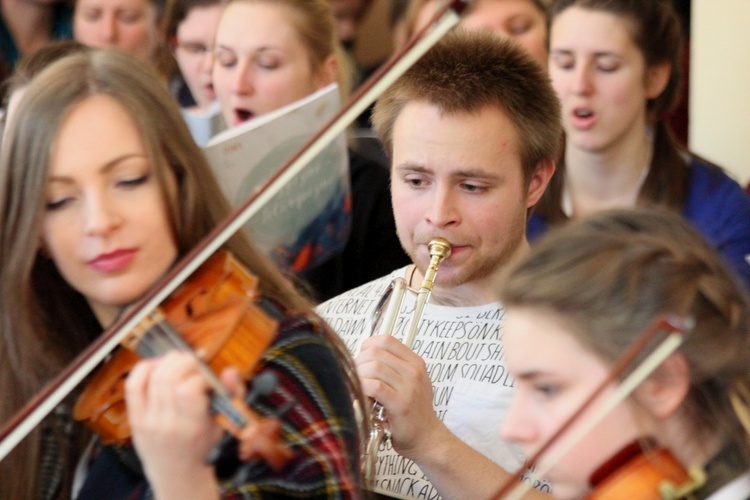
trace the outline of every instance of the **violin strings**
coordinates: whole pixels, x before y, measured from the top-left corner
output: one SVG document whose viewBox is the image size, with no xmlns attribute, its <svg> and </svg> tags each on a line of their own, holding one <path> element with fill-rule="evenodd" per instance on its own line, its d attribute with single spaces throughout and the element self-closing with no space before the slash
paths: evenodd
<svg viewBox="0 0 750 500">
<path fill-rule="evenodd" d="M 234 424 L 241 427 L 247 424 L 247 419 L 233 405 L 231 401 L 231 395 L 211 369 L 171 326 L 168 322 L 162 320 L 154 322 L 147 330 L 138 343 L 136 351 L 142 358 L 151 358 L 162 355 L 172 350 L 176 350 L 193 354 L 198 363 L 201 374 L 208 383 L 213 393 L 211 400 L 212 410 L 227 417 Z"/>
</svg>

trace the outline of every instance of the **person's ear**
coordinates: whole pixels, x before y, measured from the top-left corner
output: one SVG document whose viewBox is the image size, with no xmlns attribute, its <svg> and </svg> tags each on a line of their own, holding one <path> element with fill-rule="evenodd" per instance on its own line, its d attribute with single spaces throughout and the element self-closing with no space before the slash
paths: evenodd
<svg viewBox="0 0 750 500">
<path fill-rule="evenodd" d="M 671 64 L 667 63 L 660 63 L 662 64 L 655 65 L 647 69 L 646 78 L 646 99 L 654 99 L 660 96 L 669 82 L 672 70 Z"/>
<path fill-rule="evenodd" d="M 662 420 L 674 415 L 686 399 L 690 389 L 690 370 L 686 359 L 682 353 L 675 353 L 668 357 L 657 370 L 637 388 L 634 394 L 639 403 L 653 416 Z"/>
<path fill-rule="evenodd" d="M 338 59 L 335 55 L 329 55 L 324 61 L 318 71 L 314 83 L 317 91 L 338 80 L 340 65 Z"/>
<path fill-rule="evenodd" d="M 543 194 L 555 170 L 555 163 L 550 159 L 546 159 L 538 164 L 530 179 L 526 195 L 526 207 L 529 208 L 535 205 L 539 200 Z"/>
</svg>

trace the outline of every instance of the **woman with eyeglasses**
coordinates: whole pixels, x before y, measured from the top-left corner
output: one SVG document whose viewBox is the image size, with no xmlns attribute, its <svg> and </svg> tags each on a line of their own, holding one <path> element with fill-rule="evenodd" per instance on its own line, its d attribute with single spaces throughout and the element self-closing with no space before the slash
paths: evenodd
<svg viewBox="0 0 750 500">
<path fill-rule="evenodd" d="M 181 107 L 183 116 L 186 120 L 194 138 L 199 145 L 204 146 L 210 138 L 225 128 L 225 124 L 221 116 L 212 80 L 213 54 L 214 40 L 219 20 L 225 0 L 175 0 L 169 4 L 165 15 L 166 25 L 165 32 L 166 40 L 171 49 L 178 67 L 177 74 L 170 80 L 170 86 Z"/>
</svg>

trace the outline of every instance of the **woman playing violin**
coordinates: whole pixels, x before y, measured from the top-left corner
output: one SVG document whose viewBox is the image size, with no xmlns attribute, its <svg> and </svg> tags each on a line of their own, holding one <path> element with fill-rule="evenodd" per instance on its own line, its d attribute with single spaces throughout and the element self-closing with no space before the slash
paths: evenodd
<svg viewBox="0 0 750 500">
<path fill-rule="evenodd" d="M 662 208 L 605 212 L 572 224 L 543 238 L 510 274 L 501 295 L 507 309 L 505 335 L 508 368 L 514 377 L 516 390 L 511 408 L 500 430 L 504 438 L 521 444 L 528 456 L 533 455 L 608 375 L 614 363 L 639 336 L 666 315 L 685 319 L 684 342 L 651 375 L 586 434 L 548 473 L 556 498 L 579 498 L 596 491 L 606 467 L 616 470 L 611 459 L 631 444 L 640 449 L 648 442 L 667 449 L 686 468 L 703 468 L 708 481 L 693 492 L 693 498 L 747 498 L 750 493 L 750 465 L 747 436 L 747 397 L 750 384 L 748 349 L 750 338 L 750 310 L 738 283 L 696 231 L 677 215 Z M 601 406 L 618 383 L 613 381 L 587 412 Z M 633 484 L 627 480 L 614 498 L 643 498 L 628 492 Z"/>
<path fill-rule="evenodd" d="M 65 58 L 46 69 L 29 86 L 3 148 L 0 185 L 1 227 L 0 312 L 0 391 L 3 395 L 0 416 L 2 423 L 132 303 L 148 291 L 157 280 L 224 217 L 228 208 L 200 150 L 193 142 L 173 100 L 151 69 L 127 55 L 102 50 Z M 222 435 L 209 410 L 209 390 L 195 354 L 173 353 L 137 363 L 124 384 L 133 446 L 97 446 L 80 461 L 73 491 L 74 470 L 89 439 L 81 425 L 71 420 L 72 395 L 0 464 L 0 498 L 66 498 L 78 494 L 80 498 L 207 498 L 293 494 L 299 497 L 358 497 L 359 430 L 351 405 L 359 390 L 346 349 L 311 310 L 308 302 L 243 236 L 235 235 L 225 246 L 259 281 L 259 303 L 280 325 L 257 369 L 272 373 L 278 381 L 273 393 L 254 402 L 256 412 L 276 416 L 281 422 L 281 436 L 292 458 L 277 472 L 263 463 L 241 463 L 234 453 L 222 456 L 220 471 L 204 459 Z M 233 393 L 241 393 L 244 385 L 230 369 L 221 378 Z M 244 467 L 244 478 L 238 485 L 225 480 Z"/>
</svg>

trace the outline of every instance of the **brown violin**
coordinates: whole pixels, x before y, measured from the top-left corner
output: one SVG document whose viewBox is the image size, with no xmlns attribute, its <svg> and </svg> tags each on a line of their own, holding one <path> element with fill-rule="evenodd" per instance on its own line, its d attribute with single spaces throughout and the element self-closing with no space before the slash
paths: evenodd
<svg viewBox="0 0 750 500">
<path fill-rule="evenodd" d="M 274 338 L 278 324 L 256 304 L 258 279 L 249 273 L 227 252 L 219 252 L 213 256 L 188 280 L 181 285 L 162 305 L 150 314 L 123 340 L 122 345 L 95 373 L 77 400 L 73 415 L 75 419 L 82 421 L 98 434 L 105 444 L 126 444 L 131 438 L 124 397 L 125 378 L 140 359 L 158 356 L 172 350 L 195 352 L 201 361 L 202 371 L 212 388 L 212 408 L 220 425 L 239 441 L 239 458 L 246 461 L 255 458 L 263 459 L 276 470 L 282 469 L 291 456 L 291 451 L 281 442 L 279 421 L 256 414 L 242 400 L 227 393 L 215 375 L 227 367 L 236 367 L 243 380 L 249 379 L 262 355 Z"/>
<path fill-rule="evenodd" d="M 585 499 L 590 500 L 621 500 L 634 498 L 646 500 L 667 500 L 685 498 L 692 492 L 704 485 L 706 481 L 706 474 L 699 469 L 686 470 L 682 464 L 667 449 L 655 446 L 654 440 L 643 440 L 628 445 L 597 469 L 592 475 L 589 481 L 593 490 Z"/>
<path fill-rule="evenodd" d="M 586 399 L 583 403 L 541 447 L 528 462 L 536 465 L 538 475 L 543 475 L 561 459 L 588 431 L 605 418 L 609 411 L 622 401 L 670 355 L 677 350 L 692 327 L 692 319 L 672 316 L 658 317 L 623 354 L 617 361 L 608 375 Z M 686 472 L 681 464 L 666 450 L 651 449 L 644 453 L 642 443 L 638 442 L 632 447 L 627 448 L 596 471 L 589 482 L 596 487 L 587 498 L 594 499 L 623 500 L 632 498 L 655 499 L 682 498 L 701 485 L 699 472 Z M 528 481 L 519 482 L 524 471 L 522 467 L 501 486 L 492 498 L 508 500 L 520 498 L 530 486 Z M 630 373 L 619 385 L 615 392 L 597 412 L 582 417 L 584 413 L 601 395 L 607 387 L 629 369 Z M 567 439 L 552 453 L 548 453 L 553 444 L 557 444 L 564 435 Z M 627 488 L 632 481 L 634 487 L 639 481 L 643 488 L 636 490 Z M 634 362 L 643 353 L 648 353 L 637 367 Z M 665 484 L 665 496 L 660 496 L 660 484 Z M 575 432 L 569 431 L 574 423 L 581 424 Z"/>
</svg>

